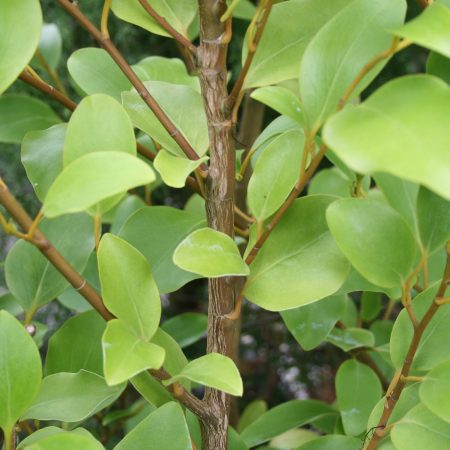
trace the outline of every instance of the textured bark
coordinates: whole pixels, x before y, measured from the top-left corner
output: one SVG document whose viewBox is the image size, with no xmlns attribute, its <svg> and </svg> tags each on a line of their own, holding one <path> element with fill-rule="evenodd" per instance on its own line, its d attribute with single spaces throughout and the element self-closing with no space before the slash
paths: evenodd
<svg viewBox="0 0 450 450">
<path fill-rule="evenodd" d="M 233 236 L 234 232 L 234 199 L 235 155 L 230 112 L 227 107 L 227 70 L 226 66 L 227 46 L 224 24 L 219 20 L 226 8 L 225 0 L 199 0 L 201 29 L 200 36 L 201 40 L 197 55 L 202 93 L 208 124 L 210 143 L 210 164 L 206 187 L 206 204 L 208 225 L 212 228 Z M 207 352 L 215 352 L 229 356 L 233 353 L 233 338 L 235 323 L 224 316 L 234 309 L 235 279 L 230 277 L 209 280 L 209 289 Z M 226 450 L 230 397 L 221 391 L 207 388 L 204 399 L 210 410 L 218 420 L 214 424 L 207 420 L 202 422 L 202 438 L 204 450 Z"/>
</svg>

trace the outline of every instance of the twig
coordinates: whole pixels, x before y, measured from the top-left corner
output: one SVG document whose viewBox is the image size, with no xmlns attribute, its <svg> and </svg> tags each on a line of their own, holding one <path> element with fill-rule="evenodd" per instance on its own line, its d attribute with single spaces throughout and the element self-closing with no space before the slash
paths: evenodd
<svg viewBox="0 0 450 450">
<path fill-rule="evenodd" d="M 39 49 L 37 49 L 35 55 L 41 65 L 45 71 L 46 71 L 53 82 L 57 87 L 63 94 L 67 94 L 64 86 L 55 69 L 51 68 L 46 59 L 42 53 Z"/>
</svg>

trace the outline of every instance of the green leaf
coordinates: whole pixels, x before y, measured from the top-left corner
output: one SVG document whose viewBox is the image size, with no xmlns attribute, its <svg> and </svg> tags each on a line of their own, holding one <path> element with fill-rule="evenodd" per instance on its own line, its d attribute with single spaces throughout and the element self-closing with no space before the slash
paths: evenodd
<svg viewBox="0 0 450 450">
<path fill-rule="evenodd" d="M 101 342 L 101 338 L 105 328 L 105 322 L 96 311 L 88 311 L 70 318 L 53 334 L 49 340 L 45 366 L 46 375 L 50 375 L 62 372 L 76 373 L 82 369 L 99 375 L 103 375 L 102 363 L 103 365 Z"/>
<path fill-rule="evenodd" d="M 111 233 L 115 234 L 119 234 L 122 228 L 125 223 L 134 213 L 143 208 L 147 206 L 141 198 L 136 195 L 128 195 L 118 206 L 116 211 L 114 215 L 111 227 Z"/>
<path fill-rule="evenodd" d="M 57 420 L 65 422 L 77 422 L 82 421 L 98 412 L 109 405 L 117 399 L 124 389 L 126 385 L 121 385 L 112 387 L 108 387 L 103 377 L 93 373 L 82 370 L 76 373 L 59 373 L 47 376 L 42 381 L 40 391 L 37 397 L 29 408 L 22 416 L 22 420 L 28 419 L 49 420 Z"/>
<path fill-rule="evenodd" d="M 83 48 L 72 53 L 67 62 L 68 71 L 78 86 L 88 95 L 102 93 L 110 96 L 120 102 L 122 92 L 130 90 L 132 86 L 130 82 L 111 57 L 105 50 L 97 48 Z M 88 128 L 92 132 L 92 126 Z M 107 120 L 103 123 L 107 124 Z"/>
<path fill-rule="evenodd" d="M 324 436 L 309 442 L 299 447 L 297 450 L 335 450 L 339 449 L 352 450 L 361 450 L 361 440 L 356 438 L 346 436 L 338 435 L 330 435 L 328 436 Z"/>
<path fill-rule="evenodd" d="M 155 379 L 149 372 L 141 372 L 141 373 L 132 378 L 130 381 L 133 386 L 142 397 L 150 404 L 158 407 L 164 404 L 173 400 L 172 395 L 162 386 L 160 382 Z"/>
<path fill-rule="evenodd" d="M 445 57 L 439 54 L 440 53 L 430 52 L 427 62 L 427 73 L 435 76 L 440 78 L 450 84 L 450 58 Z"/>
<path fill-rule="evenodd" d="M 209 146 L 209 137 L 203 103 L 200 93 L 186 85 L 175 85 L 170 83 L 158 81 L 149 81 L 144 83 L 146 87 L 177 128 L 195 150 L 199 156 L 204 156 Z M 183 156 L 184 154 L 178 145 L 162 125 L 157 118 L 144 102 L 136 91 L 122 93 L 123 103 L 134 125 L 152 137 L 165 149 L 177 155 Z"/>
<path fill-rule="evenodd" d="M 50 188 L 44 202 L 43 211 L 46 216 L 50 217 L 82 211 L 87 209 L 103 200 L 108 199 L 117 194 L 123 193 L 132 188 L 150 183 L 155 179 L 154 173 L 150 167 L 135 156 L 126 153 L 105 151 L 88 154 L 77 159 L 66 167 L 56 179 Z"/>
<path fill-rule="evenodd" d="M 298 449 L 301 445 L 314 440 L 320 436 L 318 434 L 312 431 L 299 428 L 301 429 L 293 429 L 286 432 L 276 437 L 269 442 L 269 445 L 272 447 L 282 449 Z"/>
<path fill-rule="evenodd" d="M 141 253 L 124 240 L 111 234 L 107 234 L 102 237 L 98 251 L 99 272 L 102 288 L 102 294 L 105 305 L 116 317 L 129 325 L 142 340 L 147 341 L 152 338 L 158 327 L 161 315 L 161 303 L 157 287 L 152 275 L 150 265 Z"/>
<path fill-rule="evenodd" d="M 306 116 L 307 126 L 310 131 L 317 131 L 323 123 L 337 108 L 342 96 L 364 66 L 368 62 L 376 55 L 389 48 L 392 38 L 386 30 L 403 24 L 407 3 L 403 0 L 354 0 L 322 28 L 310 43 L 306 49 L 301 62 L 299 80 L 301 102 Z M 368 73 L 354 92 L 356 96 L 373 79 L 386 63 L 386 59 Z"/>
<path fill-rule="evenodd" d="M 45 129 L 61 121 L 54 111 L 45 103 L 40 100 L 21 94 L 7 94 L 0 97 L 0 142 L 11 143 L 20 143 L 27 132 L 31 130 L 40 130 Z"/>
<path fill-rule="evenodd" d="M 336 389 L 337 401 L 341 414 L 344 430 L 347 435 L 357 436 L 365 430 L 367 421 L 371 411 L 382 395 L 382 386 L 376 374 L 367 366 L 354 360 L 350 360 L 345 362 L 340 366 L 336 376 Z"/>
<path fill-rule="evenodd" d="M 176 265 L 185 270 L 200 274 L 205 277 L 212 278 L 235 275 L 236 276 L 245 276 L 249 274 L 249 269 L 243 260 L 236 244 L 232 238 L 225 234 L 210 228 L 205 228 L 195 231 L 185 238 L 177 247 L 173 255 L 173 260 Z"/>
<path fill-rule="evenodd" d="M 61 57 L 62 51 L 62 37 L 59 29 L 57 25 L 53 23 L 44 23 L 41 32 L 38 47 L 42 55 L 50 68 L 56 69 Z M 35 57 L 37 65 L 42 66 L 36 58 Z"/>
<path fill-rule="evenodd" d="M 64 166 L 89 153 L 95 152 L 112 151 L 128 153 L 134 155 L 136 154 L 136 144 L 133 127 L 128 115 L 120 103 L 109 96 L 104 94 L 96 94 L 88 97 L 84 98 L 70 118 L 64 144 Z"/>
<path fill-rule="evenodd" d="M 416 244 L 409 227 L 400 215 L 390 207 L 374 200 L 349 198 L 339 200 L 331 205 L 327 211 L 327 219 L 330 230 L 337 244 L 343 253 L 360 273 L 372 283 L 389 288 L 402 285 L 410 273 L 415 262 Z"/>
<path fill-rule="evenodd" d="M 159 408 L 142 421 L 115 446 L 113 450 L 132 450 L 136 449 L 143 450 L 192 450 L 192 447 L 189 432 L 183 412 L 180 406 L 176 402 L 171 402 Z"/>
<path fill-rule="evenodd" d="M 450 87 L 440 79 L 425 75 L 417 75 L 399 78 L 386 84 L 359 106 L 347 109 L 334 116 L 326 125 L 323 133 L 326 144 L 352 169 L 360 173 L 372 173 L 378 171 L 383 171 L 414 182 L 422 184 L 445 198 L 450 199 L 450 166 L 447 143 L 450 139 L 450 130 L 446 118 L 450 113 Z M 420 108 L 415 107 L 420 104 Z"/>
<path fill-rule="evenodd" d="M 0 55 L 2 55 L 0 66 L 0 94 L 4 92 L 13 82 L 19 75 L 31 59 L 38 45 L 42 26 L 42 13 L 39 0 L 2 0 L 0 7 Z"/>
<path fill-rule="evenodd" d="M 0 310 L 4 310 L 8 312 L 12 315 L 14 316 L 18 316 L 19 314 L 23 313 L 23 309 L 22 308 L 15 297 L 10 293 L 8 292 L 2 292 L 0 295 Z"/>
<path fill-rule="evenodd" d="M 152 0 L 151 5 L 158 14 L 166 19 L 168 23 L 184 36 L 188 38 L 188 29 L 197 14 L 197 4 L 195 0 L 184 0 L 180 2 L 179 0 Z M 153 33 L 163 36 L 171 37 L 166 30 L 162 27 L 147 13 L 138 0 L 113 0 L 111 8 L 116 16 L 125 21 L 141 27 Z"/>
<path fill-rule="evenodd" d="M 251 273 L 247 281 L 245 292 L 246 297 L 252 302 L 271 311 L 279 311 L 293 308 L 319 300 L 332 294 L 338 290 L 346 278 L 349 270 L 349 265 L 336 246 L 328 230 L 325 218 L 325 210 L 336 198 L 329 196 L 309 196 L 296 200 L 284 215 L 251 265 Z"/>
<path fill-rule="evenodd" d="M 104 369 L 105 378 L 108 385 L 113 386 L 124 382 L 143 371 L 149 369 L 160 369 L 163 363 L 165 357 L 165 353 L 164 349 L 145 340 L 137 335 L 133 329 L 128 324 L 121 320 L 114 319 L 108 322 L 102 338 Z"/>
<path fill-rule="evenodd" d="M 245 429 L 241 434 L 241 436 L 248 447 L 253 447 L 263 443 L 275 437 L 288 430 L 305 425 L 326 417 L 337 415 L 337 411 L 330 406 L 322 402 L 315 400 L 291 400 L 273 408 L 262 415 Z"/>
<path fill-rule="evenodd" d="M 149 262 L 160 293 L 174 292 L 189 281 L 199 278 L 197 274 L 187 272 L 177 267 L 172 260 L 173 253 L 180 242 L 193 231 L 205 225 L 204 218 L 173 208 L 161 206 L 154 206 L 142 209 L 129 218 L 120 231 L 120 236 L 141 252 Z"/>
<path fill-rule="evenodd" d="M 10 436 L 15 423 L 27 408 L 31 405 L 39 390 L 42 374 L 41 361 L 38 349 L 32 338 L 18 321 L 6 311 L 0 311 L 0 340 L 1 344 L 0 351 L 0 377 L 2 381 L 0 385 L 0 425 L 6 436 Z"/>
<path fill-rule="evenodd" d="M 160 327 L 174 338 L 182 348 L 191 345 L 206 335 L 208 318 L 205 314 L 193 313 L 182 313 L 165 321 Z"/>
<path fill-rule="evenodd" d="M 360 316 L 363 321 L 371 321 L 375 319 L 379 314 L 382 307 L 382 303 L 381 294 L 377 292 L 363 292 L 361 299 L 361 307 Z"/>
<path fill-rule="evenodd" d="M 428 7 L 416 18 L 393 31 L 395 35 L 408 39 L 422 46 L 436 51 L 450 58 L 450 7 L 443 2 L 438 2 Z"/>
<path fill-rule="evenodd" d="M 50 187 L 63 168 L 63 147 L 67 126 L 66 124 L 59 124 L 42 131 L 31 131 L 26 134 L 22 140 L 21 153 L 21 160 L 27 173 L 27 176 L 31 183 L 39 200 L 43 202 Z"/>
<path fill-rule="evenodd" d="M 181 379 L 186 379 L 210 387 L 214 388 L 235 396 L 242 396 L 243 392 L 243 386 L 241 377 L 235 363 L 229 358 L 223 355 L 216 353 L 209 353 L 190 362 L 182 369 L 183 370 L 162 384 L 169 385 Z"/>
<path fill-rule="evenodd" d="M 317 32 L 332 18 L 350 2 L 346 0 L 335 0 L 331 2 L 327 0 L 291 0 L 274 4 L 266 26 L 245 82 L 245 88 L 268 85 L 298 77 L 298 67 L 306 47 Z M 243 60 L 246 56 L 246 51 L 244 51 Z"/>
<path fill-rule="evenodd" d="M 341 170 L 335 167 L 320 170 L 313 178 L 308 187 L 308 194 L 312 195 L 317 194 L 333 195 L 341 197 L 350 197 L 351 191 L 353 185 L 353 181 L 346 177 L 346 176 Z"/>
<path fill-rule="evenodd" d="M 344 351 L 347 352 L 354 349 L 362 347 L 373 347 L 375 344 L 375 340 L 373 334 L 369 331 L 365 329 L 349 327 L 343 330 L 338 328 L 333 329 L 326 338 L 328 342 L 340 348 Z"/>
<path fill-rule="evenodd" d="M 410 411 L 403 419 L 396 423 L 395 427 L 391 430 L 391 437 L 396 450 L 417 450 L 426 448 L 428 450 L 441 450 L 447 447 L 450 439 L 450 424 L 437 417 L 422 404 L 419 404 Z"/>
<path fill-rule="evenodd" d="M 164 183 L 171 187 L 180 188 L 185 186 L 186 179 L 189 175 L 192 172 L 208 159 L 208 157 L 201 158 L 195 161 L 187 159 L 186 157 L 176 156 L 164 149 L 161 149 L 158 153 L 154 161 L 154 168 L 159 172 Z"/>
<path fill-rule="evenodd" d="M 236 430 L 240 433 L 255 421 L 267 411 L 268 407 L 266 401 L 262 400 L 255 400 L 250 403 L 247 406 L 243 411 L 240 417 L 239 422 Z"/>
<path fill-rule="evenodd" d="M 63 432 L 61 433 L 55 434 L 39 440 L 29 446 L 24 447 L 27 450 L 59 450 L 63 448 L 65 450 L 105 450 L 102 444 L 89 435 L 81 434 L 74 432 Z"/>
<path fill-rule="evenodd" d="M 274 139 L 262 152 L 257 161 L 248 186 L 248 201 L 250 209 L 258 221 L 263 221 L 277 211 L 282 204 L 286 199 L 294 186 L 300 175 L 300 169 L 302 156 L 304 148 L 304 134 L 298 130 L 292 130 L 284 133 Z"/>
<path fill-rule="evenodd" d="M 5 263 L 5 271 L 6 281 L 9 289 L 27 313 L 31 316 L 38 308 L 54 299 L 66 289 L 69 283 L 35 246 L 25 241 L 21 240 L 16 242 L 8 254 Z M 44 219 L 40 225 L 40 229 L 70 264 L 78 271 L 83 270 L 94 247 L 93 230 L 92 223 L 88 215 L 78 214 L 68 217 L 63 217 L 53 220 Z"/>
<path fill-rule="evenodd" d="M 346 306 L 347 298 L 344 294 L 337 296 L 330 296 L 316 302 L 293 309 L 281 312 L 281 316 L 287 327 L 294 337 L 304 350 L 308 351 L 313 349 L 323 342 L 334 326 L 343 314 Z"/>
</svg>

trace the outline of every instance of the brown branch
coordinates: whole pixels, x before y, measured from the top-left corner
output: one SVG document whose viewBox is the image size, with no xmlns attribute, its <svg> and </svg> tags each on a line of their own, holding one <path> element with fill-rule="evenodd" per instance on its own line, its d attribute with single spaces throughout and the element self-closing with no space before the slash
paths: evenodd
<svg viewBox="0 0 450 450">
<path fill-rule="evenodd" d="M 191 51 L 194 55 L 196 53 L 197 49 L 195 45 L 191 41 L 181 34 L 169 24 L 165 18 L 159 15 L 149 3 L 145 0 L 139 0 L 139 2 L 148 14 L 171 36 L 180 44 Z"/>
<path fill-rule="evenodd" d="M 132 84 L 145 103 L 152 111 L 169 134 L 177 143 L 188 158 L 192 160 L 199 160 L 198 155 L 187 140 L 174 124 L 150 93 L 143 83 L 126 61 L 120 52 L 111 40 L 102 33 L 79 9 L 76 4 L 68 0 L 57 0 L 60 5 L 78 22 L 88 31 L 91 35 L 109 54 Z M 202 170 L 207 171 L 207 167 L 204 163 L 200 166 Z"/>
</svg>

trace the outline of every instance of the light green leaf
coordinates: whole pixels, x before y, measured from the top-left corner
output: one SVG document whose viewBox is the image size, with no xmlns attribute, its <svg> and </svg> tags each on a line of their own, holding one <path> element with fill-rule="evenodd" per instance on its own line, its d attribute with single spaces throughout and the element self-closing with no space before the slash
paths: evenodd
<svg viewBox="0 0 450 450">
<path fill-rule="evenodd" d="M 173 400 L 172 395 L 162 386 L 160 382 L 155 379 L 149 372 L 141 372 L 141 373 L 132 378 L 130 381 L 133 386 L 142 397 L 151 405 L 158 407 L 164 404 Z"/>
<path fill-rule="evenodd" d="M 292 130 L 284 133 L 274 139 L 262 152 L 257 161 L 248 186 L 248 201 L 250 209 L 258 221 L 263 221 L 277 211 L 288 196 L 294 186 L 300 175 L 300 169 L 302 156 L 304 148 L 304 134 L 298 130 Z"/>
<path fill-rule="evenodd" d="M 154 173 L 150 167 L 135 156 L 126 153 L 105 151 L 88 154 L 77 159 L 66 167 L 56 179 L 50 188 L 44 201 L 43 212 L 48 217 L 53 217 L 85 210 L 96 204 L 117 194 L 124 193 L 131 188 L 150 183 L 155 179 Z"/>
<path fill-rule="evenodd" d="M 154 167 L 160 174 L 165 184 L 172 187 L 181 188 L 185 186 L 185 182 L 190 173 L 200 166 L 204 162 L 208 160 L 208 157 L 204 157 L 194 161 L 180 156 L 176 156 L 164 149 L 161 149 L 158 153 L 154 161 Z"/>
<path fill-rule="evenodd" d="M 111 230 L 110 230 L 112 234 L 119 234 L 122 228 L 125 223 L 134 213 L 143 208 L 147 206 L 141 198 L 136 195 L 128 195 L 118 206 L 116 210 L 112 221 Z"/>
<path fill-rule="evenodd" d="M 336 389 L 337 401 L 341 414 L 344 430 L 347 435 L 357 436 L 363 432 L 366 428 L 366 424 L 371 411 L 382 395 L 382 386 L 376 374 L 367 366 L 354 360 L 350 360 L 345 362 L 340 366 L 336 376 Z"/>
<path fill-rule="evenodd" d="M 179 85 L 158 81 L 149 81 L 144 83 L 150 93 L 155 99 L 174 124 L 192 146 L 199 156 L 204 156 L 209 146 L 209 140 L 205 113 L 200 93 L 186 85 Z M 184 156 L 184 154 L 178 145 L 165 129 L 157 118 L 145 103 L 136 91 L 122 93 L 123 104 L 135 126 L 154 138 L 161 146 L 176 155 Z"/>
<path fill-rule="evenodd" d="M 402 285 L 409 275 L 415 262 L 416 244 L 410 229 L 402 217 L 390 207 L 374 200 L 349 198 L 339 200 L 331 205 L 327 211 L 327 219 L 330 230 L 340 249 L 358 271 L 371 282 L 377 285 L 390 288 Z"/>
<path fill-rule="evenodd" d="M 49 341 L 45 364 L 45 369 L 47 376 L 61 372 L 66 372 L 75 373 L 83 369 L 103 376 L 101 338 L 105 328 L 105 322 L 96 311 L 88 311 L 70 318 L 52 335 Z"/>
<path fill-rule="evenodd" d="M 111 234 L 107 234 L 102 237 L 98 251 L 99 274 L 102 287 L 102 294 L 105 305 L 116 317 L 129 325 L 142 340 L 147 341 L 152 338 L 158 327 L 161 315 L 161 303 L 157 287 L 152 275 L 150 265 L 141 253 L 124 240 Z"/>
<path fill-rule="evenodd" d="M 343 295 L 337 296 L 330 296 L 316 302 L 293 309 L 281 312 L 281 316 L 287 327 L 294 337 L 304 350 L 308 351 L 313 349 L 323 342 L 334 326 L 344 313 L 347 301 L 347 296 Z"/>
<path fill-rule="evenodd" d="M 36 345 L 21 323 L 6 311 L 0 311 L 0 377 L 1 381 L 0 386 L 0 426 L 8 437 L 15 423 L 27 408 L 31 405 L 39 390 L 42 374 L 40 354 Z"/>
<path fill-rule="evenodd" d="M 8 312 L 12 315 L 14 316 L 18 316 L 19 314 L 23 313 L 23 309 L 20 305 L 17 300 L 11 293 L 7 292 L 2 292 L 0 295 L 0 310 L 4 310 Z"/>
<path fill-rule="evenodd" d="M 361 450 L 361 440 L 356 438 L 346 436 L 338 435 L 328 435 L 330 436 L 319 437 L 321 438 L 309 442 L 299 447 L 297 450 L 335 450 L 339 449 L 352 450 Z"/>
<path fill-rule="evenodd" d="M 438 53 L 430 52 L 427 62 L 427 66 L 426 68 L 428 74 L 433 75 L 440 78 L 450 84 L 450 59 Z"/>
<path fill-rule="evenodd" d="M 104 450 L 104 446 L 90 435 L 82 434 L 74 432 L 61 432 L 41 439 L 28 446 L 24 447 L 24 450 L 58 450 L 62 449 L 67 450 Z"/>
<path fill-rule="evenodd" d="M 172 260 L 172 256 L 179 243 L 193 231 L 205 225 L 205 219 L 174 208 L 159 206 L 154 206 L 142 209 L 136 213 L 125 223 L 120 232 L 120 236 L 141 252 L 149 262 L 160 293 L 174 292 L 189 281 L 199 278 L 199 275 L 184 271 L 175 265 Z"/>
<path fill-rule="evenodd" d="M 166 19 L 170 25 L 176 29 L 180 33 L 188 38 L 188 29 L 197 14 L 197 4 L 195 0 L 152 0 L 151 5 L 158 14 Z M 111 8 L 116 16 L 125 21 L 141 27 L 153 33 L 163 36 L 170 36 L 165 29 L 160 26 L 144 9 L 138 0 L 113 0 Z"/>
<path fill-rule="evenodd" d="M 0 142 L 11 143 L 20 143 L 27 132 L 33 130 L 40 130 L 45 129 L 61 121 L 54 111 L 45 103 L 40 100 L 21 94 L 5 94 L 0 97 Z"/>
<path fill-rule="evenodd" d="M 8 254 L 5 263 L 5 273 L 7 286 L 24 309 L 31 316 L 38 308 L 54 299 L 66 289 L 69 283 L 35 246 L 23 240 L 16 242 Z M 78 214 L 67 217 L 63 217 L 53 220 L 44 219 L 39 226 L 42 231 L 68 262 L 78 271 L 83 270 L 94 247 L 93 231 L 91 219 L 86 214 Z"/>
<path fill-rule="evenodd" d="M 124 382 L 143 371 L 149 369 L 157 369 L 161 368 L 165 357 L 165 353 L 164 349 L 145 340 L 138 336 L 128 324 L 121 320 L 114 319 L 108 322 L 104 333 L 102 339 L 104 370 L 105 378 L 108 385 L 113 386 Z"/>
<path fill-rule="evenodd" d="M 38 47 L 49 67 L 56 69 L 62 54 L 62 38 L 61 34 L 57 25 L 53 23 L 44 23 L 42 28 Z M 41 64 L 37 61 L 38 65 Z"/>
<path fill-rule="evenodd" d="M 350 196 L 353 183 L 341 170 L 335 167 L 320 170 L 313 178 L 308 187 L 308 194 L 318 194 L 333 195 L 341 197 L 346 197 Z"/>
<path fill-rule="evenodd" d="M 334 243 L 325 220 L 325 210 L 337 198 L 330 196 L 309 196 L 296 200 L 285 214 L 264 245 L 251 265 L 251 273 L 247 281 L 245 292 L 246 297 L 252 302 L 271 311 L 278 311 L 290 309 L 316 301 L 333 294 L 338 290 L 346 278 L 349 270 L 349 265 Z"/>
<path fill-rule="evenodd" d="M 68 69 L 71 76 L 79 87 L 88 95 L 100 93 L 106 94 L 121 102 L 121 92 L 130 90 L 132 86 L 130 82 L 111 57 L 105 50 L 97 48 L 83 48 L 72 53 L 67 62 Z M 92 126 L 88 129 L 92 132 Z M 110 131 L 115 131 L 112 127 Z M 103 123 L 107 124 L 107 120 Z"/>
<path fill-rule="evenodd" d="M 241 377 L 235 363 L 229 358 L 223 355 L 216 353 L 209 353 L 190 362 L 182 369 L 182 371 L 163 383 L 169 385 L 181 379 L 186 379 L 210 387 L 214 388 L 235 396 L 242 396 L 243 392 L 243 386 Z"/>
<path fill-rule="evenodd" d="M 298 77 L 298 68 L 304 51 L 308 44 L 317 32 L 332 18 L 349 3 L 349 0 L 335 0 L 331 2 L 327 0 L 291 0 L 276 4 L 273 7 L 256 53 L 245 81 L 246 88 L 273 84 Z M 244 50 L 243 59 L 247 56 Z"/>
<path fill-rule="evenodd" d="M 236 430 L 240 433 L 255 421 L 267 411 L 268 407 L 266 401 L 262 400 L 255 400 L 249 403 L 240 416 L 239 422 Z"/>
<path fill-rule="evenodd" d="M 13 82 L 19 75 L 31 59 L 38 45 L 42 26 L 42 13 L 39 0 L 1 0 L 0 7 L 0 53 L 1 57 L 0 68 L 0 94 L 4 92 Z"/>
<path fill-rule="evenodd" d="M 66 124 L 59 124 L 42 131 L 31 131 L 26 134 L 22 141 L 21 152 L 21 161 L 25 168 L 28 177 L 40 201 L 43 202 L 50 187 L 63 168 L 63 147 L 67 126 Z"/>
<path fill-rule="evenodd" d="M 77 422 L 82 421 L 98 412 L 109 405 L 117 399 L 124 389 L 126 385 L 121 385 L 112 387 L 108 387 L 103 377 L 93 373 L 82 370 L 76 373 L 59 373 L 48 376 L 42 380 L 40 391 L 37 397 L 29 408 L 22 416 L 22 420 L 28 419 L 49 420 L 57 420 L 65 422 Z"/>
<path fill-rule="evenodd" d="M 417 17 L 411 21 L 393 31 L 395 35 L 408 39 L 422 46 L 436 51 L 450 58 L 450 7 L 443 2 L 437 2 L 428 7 Z"/>
<path fill-rule="evenodd" d="M 406 8 L 406 0 L 354 0 L 322 28 L 310 43 L 306 49 L 301 62 L 299 80 L 301 101 L 307 121 L 307 126 L 310 131 L 317 131 L 323 123 L 336 109 L 343 94 L 364 66 L 368 62 L 376 55 L 389 48 L 392 38 L 386 30 L 401 25 L 404 19 Z M 373 79 L 386 63 L 386 59 L 368 73 L 354 92 L 355 96 Z"/>
<path fill-rule="evenodd" d="M 136 449 L 143 450 L 192 450 L 192 447 L 189 432 L 183 412 L 180 406 L 176 402 L 171 402 L 159 408 L 142 421 L 115 446 L 113 450 L 132 450 Z"/>
<path fill-rule="evenodd" d="M 315 400 L 292 400 L 273 408 L 262 415 L 245 429 L 241 434 L 241 436 L 248 447 L 253 447 L 268 441 L 284 432 L 294 428 L 299 427 L 330 416 L 337 416 L 337 411 L 330 406 L 322 402 Z"/>
<path fill-rule="evenodd" d="M 302 445 L 308 442 L 310 442 L 318 438 L 320 436 L 318 434 L 312 431 L 299 428 L 301 429 L 293 429 L 286 432 L 276 437 L 269 442 L 269 446 L 274 448 L 281 449 L 298 449 Z"/>
<path fill-rule="evenodd" d="M 326 338 L 327 341 L 336 346 L 347 352 L 356 348 L 365 347 L 373 347 L 375 344 L 375 340 L 373 334 L 369 330 L 358 328 L 349 327 L 343 330 L 338 328 L 333 329 Z"/>
<path fill-rule="evenodd" d="M 190 345 L 197 341 L 206 335 L 208 318 L 205 314 L 193 313 L 182 313 L 165 321 L 160 327 L 174 338 L 182 348 Z"/>
<path fill-rule="evenodd" d="M 173 255 L 173 260 L 176 265 L 185 270 L 200 274 L 205 277 L 212 278 L 235 275 L 236 276 L 245 276 L 249 274 L 249 269 L 240 255 L 239 250 L 233 239 L 225 234 L 210 228 L 205 228 L 195 231 L 185 238 L 177 247 Z"/>
<path fill-rule="evenodd" d="M 372 173 L 378 171 L 383 171 L 426 186 L 445 198 L 450 199 L 450 162 L 447 143 L 450 139 L 450 129 L 446 119 L 450 113 L 450 87 L 440 79 L 425 75 L 418 75 L 399 78 L 386 84 L 359 106 L 342 111 L 331 119 L 324 128 L 324 140 L 350 168 L 360 173 Z M 418 110 L 417 104 L 422 105 Z"/>
</svg>

